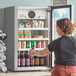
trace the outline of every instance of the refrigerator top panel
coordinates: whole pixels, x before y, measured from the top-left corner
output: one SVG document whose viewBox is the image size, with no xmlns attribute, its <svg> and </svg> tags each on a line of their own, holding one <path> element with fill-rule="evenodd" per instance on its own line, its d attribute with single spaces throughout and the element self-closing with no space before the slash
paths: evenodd
<svg viewBox="0 0 76 76">
<path fill-rule="evenodd" d="M 26 9 L 24 10 L 18 10 L 18 19 L 46 19 L 46 10 L 41 10 L 35 9 L 37 10 L 33 9 L 32 10 L 30 9 Z"/>
<path fill-rule="evenodd" d="M 18 8 L 18 17 L 16 18 L 21 19 L 46 19 L 47 11 L 47 10 L 51 10 L 50 9 L 49 7 L 29 7 L 20 6 L 16 7 Z"/>
</svg>

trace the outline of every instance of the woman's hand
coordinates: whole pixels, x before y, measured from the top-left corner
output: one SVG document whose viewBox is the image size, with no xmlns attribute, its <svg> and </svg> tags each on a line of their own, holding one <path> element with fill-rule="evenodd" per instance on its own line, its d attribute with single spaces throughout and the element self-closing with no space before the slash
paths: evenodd
<svg viewBox="0 0 76 76">
<path fill-rule="evenodd" d="M 45 56 L 51 53 L 48 49 L 49 48 L 44 48 L 46 49 L 40 50 L 35 52 L 34 49 L 30 49 L 30 50 L 29 53 L 30 51 L 30 56 L 39 56 L 40 57 Z"/>
<path fill-rule="evenodd" d="M 35 54 L 34 49 L 30 49 L 29 52 L 29 53 L 31 57 L 34 56 L 34 52 Z"/>
</svg>

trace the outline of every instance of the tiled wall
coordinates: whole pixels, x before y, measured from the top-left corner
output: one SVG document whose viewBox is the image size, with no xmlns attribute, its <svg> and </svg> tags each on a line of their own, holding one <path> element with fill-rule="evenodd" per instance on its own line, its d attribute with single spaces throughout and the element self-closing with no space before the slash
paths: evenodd
<svg viewBox="0 0 76 76">
<path fill-rule="evenodd" d="M 13 6 L 19 6 L 17 5 L 22 6 L 22 5 L 25 6 L 35 6 L 44 7 L 52 5 L 51 4 L 51 0 L 0 0 L 0 9 L 1 7 L 0 12 L 0 28 L 4 27 L 3 26 L 3 15 L 4 17 L 3 12 L 3 8 Z"/>
</svg>

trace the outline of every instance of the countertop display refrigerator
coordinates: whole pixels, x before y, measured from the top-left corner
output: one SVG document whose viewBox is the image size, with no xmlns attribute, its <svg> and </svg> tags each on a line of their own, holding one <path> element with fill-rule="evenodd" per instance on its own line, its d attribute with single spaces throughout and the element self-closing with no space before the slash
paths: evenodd
<svg viewBox="0 0 76 76">
<path fill-rule="evenodd" d="M 51 38 L 50 34 L 51 30 L 50 32 L 50 12 L 47 11 L 50 10 L 50 7 L 29 7 L 19 6 L 15 6 L 13 7 L 8 7 L 4 9 L 4 31 L 6 32 L 7 36 L 6 44 L 7 50 L 7 68 L 14 71 L 21 71 L 38 70 L 49 70 L 50 68 L 50 60 L 49 55 L 44 57 L 30 57 L 29 52 L 29 51 L 32 47 L 34 43 L 35 46 L 35 51 L 38 51 L 43 49 L 47 47 L 47 46 L 50 42 L 51 41 L 50 36 Z"/>
<path fill-rule="evenodd" d="M 58 38 L 59 38 L 59 37 L 56 31 L 56 22 L 58 19 L 65 18 L 70 18 L 68 19 L 72 20 L 72 9 L 71 5 L 67 5 L 65 6 L 57 6 L 51 7 L 51 28 L 52 26 L 51 36 L 52 38 L 50 39 L 54 40 Z M 52 57 L 51 61 L 52 59 L 51 64 L 52 69 L 54 67 L 54 63 L 55 57 L 54 52 L 52 52 L 52 56 L 51 59 Z"/>
</svg>

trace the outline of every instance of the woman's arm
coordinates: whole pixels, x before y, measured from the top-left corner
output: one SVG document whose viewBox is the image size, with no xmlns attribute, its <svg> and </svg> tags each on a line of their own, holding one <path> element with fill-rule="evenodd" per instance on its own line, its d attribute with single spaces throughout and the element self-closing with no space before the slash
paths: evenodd
<svg viewBox="0 0 76 76">
<path fill-rule="evenodd" d="M 35 52 L 32 50 L 30 51 L 30 55 L 33 56 L 39 56 L 40 57 L 45 56 L 51 53 L 48 48 L 48 47 L 44 49 L 39 51 Z"/>
</svg>

